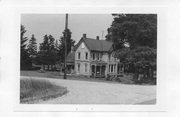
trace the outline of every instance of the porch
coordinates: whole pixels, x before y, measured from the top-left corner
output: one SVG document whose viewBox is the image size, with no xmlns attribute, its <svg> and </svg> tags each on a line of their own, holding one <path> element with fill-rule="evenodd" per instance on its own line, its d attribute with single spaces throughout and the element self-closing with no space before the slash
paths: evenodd
<svg viewBox="0 0 180 117">
<path fill-rule="evenodd" d="M 94 78 L 99 78 L 97 77 L 103 78 L 108 76 L 108 75 L 116 77 L 120 77 L 118 76 L 122 77 L 123 76 L 124 68 L 123 64 L 119 63 L 108 64 L 104 62 L 100 61 L 96 62 L 91 63 L 91 69 L 90 76 Z"/>
<path fill-rule="evenodd" d="M 91 63 L 91 69 L 90 76 L 94 78 L 100 77 L 101 78 L 102 78 L 106 76 L 106 72 L 107 66 L 106 68 L 107 65 L 108 64 L 102 61 L 94 61 L 92 62 Z"/>
</svg>

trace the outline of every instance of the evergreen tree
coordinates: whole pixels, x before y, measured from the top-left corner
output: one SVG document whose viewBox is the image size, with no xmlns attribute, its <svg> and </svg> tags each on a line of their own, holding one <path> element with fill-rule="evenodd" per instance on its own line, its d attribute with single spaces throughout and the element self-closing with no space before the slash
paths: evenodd
<svg viewBox="0 0 180 117">
<path fill-rule="evenodd" d="M 64 30 L 63 35 L 60 39 L 60 41 L 59 39 L 60 44 L 58 48 L 59 48 L 58 56 L 60 57 L 60 61 L 63 62 L 64 60 L 65 45 L 65 34 L 67 33 L 66 43 L 67 45 L 67 54 L 71 51 L 71 47 L 74 46 L 75 42 L 72 38 L 71 40 L 71 34 L 72 34 L 70 30 L 68 29 L 66 30 Z"/>
<path fill-rule="evenodd" d="M 20 68 L 21 70 L 25 69 L 29 69 L 31 67 L 31 63 L 28 52 L 27 51 L 26 45 L 27 47 L 26 41 L 28 40 L 27 37 L 24 36 L 24 35 L 26 32 L 25 28 L 22 24 L 20 30 L 21 30 L 20 34 L 21 32 L 20 37 L 21 43 L 20 41 L 21 45 L 21 46 L 20 50 L 21 48 L 20 53 Z"/>
<path fill-rule="evenodd" d="M 60 47 L 60 43 L 59 45 L 58 40 L 56 40 L 55 43 L 55 49 L 57 57 L 56 58 L 56 62 L 60 63 L 58 62 L 60 62 L 60 53 L 59 55 Z"/>
<path fill-rule="evenodd" d="M 58 50 L 59 48 L 59 44 L 57 39 L 55 42 L 55 49 Z"/>
<path fill-rule="evenodd" d="M 38 58 L 41 64 L 44 65 L 48 65 L 48 69 L 49 71 L 49 66 L 52 65 L 54 65 L 56 62 L 57 56 L 57 52 L 55 48 L 54 40 L 55 40 L 52 35 L 45 35 L 43 41 L 43 43 L 41 43 L 39 49 L 40 47 L 40 51 L 38 53 Z"/>
<path fill-rule="evenodd" d="M 37 57 L 37 47 L 36 38 L 34 37 L 34 33 L 29 41 L 29 45 L 27 46 L 28 48 L 28 52 L 33 63 L 35 62 L 35 58 Z"/>
<path fill-rule="evenodd" d="M 27 46 L 26 41 L 28 40 L 26 36 L 25 38 L 24 35 L 26 32 L 25 28 L 22 24 L 21 26 L 21 50 L 25 51 L 26 49 L 26 44 Z"/>
<path fill-rule="evenodd" d="M 49 35 L 48 39 L 49 37 L 49 52 L 48 53 L 49 57 L 48 57 L 51 65 L 54 65 L 56 63 L 57 57 L 57 52 L 55 46 L 54 40 L 55 42 L 55 40 L 52 35 Z"/>
</svg>

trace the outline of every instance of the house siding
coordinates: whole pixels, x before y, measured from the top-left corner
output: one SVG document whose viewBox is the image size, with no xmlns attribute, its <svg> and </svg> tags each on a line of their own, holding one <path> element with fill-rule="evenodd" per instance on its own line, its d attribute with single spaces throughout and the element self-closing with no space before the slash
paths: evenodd
<svg viewBox="0 0 180 117">
<path fill-rule="evenodd" d="M 107 76 L 107 74 L 113 75 L 117 75 L 118 64 L 119 60 L 117 60 L 114 56 L 113 58 L 112 53 L 108 52 L 94 51 L 90 51 L 88 47 L 87 46 L 84 41 L 81 40 L 79 43 L 77 49 L 76 47 L 75 56 L 75 73 L 77 74 L 91 76 L 92 74 L 92 70 L 91 72 L 92 68 L 91 70 L 92 65 L 95 66 L 93 65 L 97 66 L 96 61 L 98 61 L 100 62 L 101 61 L 106 63 L 102 65 L 105 66 L 105 76 Z M 88 53 L 88 59 L 86 59 L 86 53 Z M 78 57 L 78 53 L 80 53 L 80 60 Z M 80 69 L 78 71 L 78 64 L 80 65 Z M 93 59 L 93 54 L 95 54 L 95 59 Z M 98 54 L 100 58 L 99 61 L 98 59 Z M 114 70 L 113 71 L 113 72 L 110 71 Z"/>
<path fill-rule="evenodd" d="M 84 42 L 82 42 L 75 52 L 75 70 L 77 74 L 88 75 L 90 75 L 90 52 L 86 45 L 85 46 Z M 78 71 L 78 64 L 80 64 L 80 71 Z M 85 63 L 87 66 L 87 71 L 85 71 Z M 78 59 L 78 53 L 80 53 L 80 59 Z M 86 53 L 88 53 L 88 57 L 86 60 Z M 82 44 L 84 47 L 85 48 L 82 48 Z"/>
<path fill-rule="evenodd" d="M 103 53 L 102 58 L 103 61 L 108 62 L 109 58 L 108 60 L 108 53 Z"/>
</svg>

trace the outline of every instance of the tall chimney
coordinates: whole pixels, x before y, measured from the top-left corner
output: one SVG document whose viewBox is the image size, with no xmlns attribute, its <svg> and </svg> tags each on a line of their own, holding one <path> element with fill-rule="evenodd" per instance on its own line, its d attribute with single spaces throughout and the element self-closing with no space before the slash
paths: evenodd
<svg viewBox="0 0 180 117">
<path fill-rule="evenodd" d="M 83 37 L 84 38 L 86 38 L 86 34 L 84 32 Z"/>
<path fill-rule="evenodd" d="M 96 39 L 99 40 L 99 36 L 96 36 Z"/>
</svg>

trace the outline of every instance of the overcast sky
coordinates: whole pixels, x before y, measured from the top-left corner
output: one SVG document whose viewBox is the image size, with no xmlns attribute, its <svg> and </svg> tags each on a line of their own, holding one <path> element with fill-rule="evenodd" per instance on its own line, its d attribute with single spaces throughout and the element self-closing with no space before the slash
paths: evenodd
<svg viewBox="0 0 180 117">
<path fill-rule="evenodd" d="M 21 19 L 21 25 L 22 23 L 25 27 L 27 31 L 25 35 L 26 36 L 30 39 L 31 35 L 34 34 L 37 40 L 37 43 L 41 43 L 43 40 L 43 36 L 46 34 L 51 34 L 55 39 L 59 39 L 63 32 L 65 28 L 65 14 L 22 14 Z M 68 28 L 71 30 L 72 34 L 72 40 L 73 38 L 76 42 L 77 43 L 80 39 L 82 37 L 83 33 L 86 33 L 87 37 L 92 38 L 96 38 L 96 36 L 100 36 L 100 39 L 102 39 L 102 32 L 104 32 L 103 35 L 103 39 L 105 39 L 105 35 L 107 34 L 107 28 L 112 24 L 113 18 L 111 14 L 69 14 L 69 19 Z"/>
</svg>

